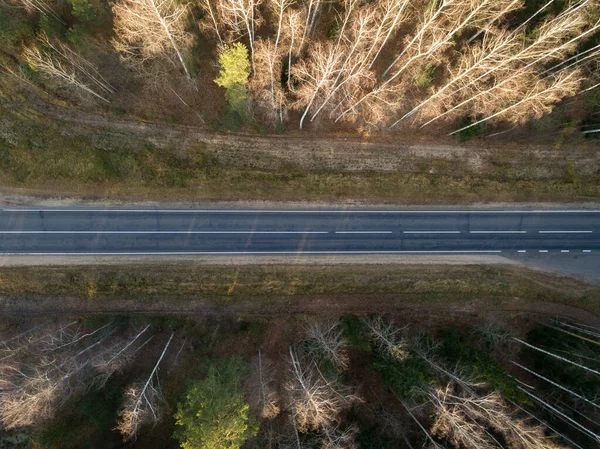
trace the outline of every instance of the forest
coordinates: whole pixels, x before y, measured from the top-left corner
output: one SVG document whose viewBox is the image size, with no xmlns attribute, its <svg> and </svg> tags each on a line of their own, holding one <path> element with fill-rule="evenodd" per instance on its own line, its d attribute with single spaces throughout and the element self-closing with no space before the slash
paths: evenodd
<svg viewBox="0 0 600 449">
<path fill-rule="evenodd" d="M 318 130 L 351 130 L 366 133 L 377 131 L 436 133 L 441 126 L 445 134 L 469 136 L 490 125 L 506 131 L 551 112 L 556 105 L 576 101 L 583 132 L 592 136 L 597 130 L 600 47 L 600 5 L 597 0 L 348 0 L 192 0 L 8 0 L 0 6 L 0 82 L 5 96 L 19 89 L 31 89 L 77 107 L 152 120 L 158 119 L 231 131 L 250 123 L 265 131 L 312 127 Z"/>
<path fill-rule="evenodd" d="M 301 316 L 274 319 L 200 318 L 74 317 L 70 319 L 3 320 L 0 349 L 0 445 L 10 448 L 205 448 L 311 448 L 328 449 L 443 448 L 582 449 L 596 447 L 600 441 L 598 392 L 600 388 L 598 353 L 600 329 L 571 319 L 529 315 L 468 315 L 455 315 L 451 326 L 446 317 L 386 315 Z"/>
</svg>

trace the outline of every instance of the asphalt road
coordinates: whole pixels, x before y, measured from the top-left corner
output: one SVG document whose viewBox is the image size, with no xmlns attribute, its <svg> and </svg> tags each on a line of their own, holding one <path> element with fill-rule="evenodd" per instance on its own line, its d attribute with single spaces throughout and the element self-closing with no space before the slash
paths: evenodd
<svg viewBox="0 0 600 449">
<path fill-rule="evenodd" d="M 208 210 L 34 209 L 2 208 L 0 212 L 0 255 L 79 255 L 278 254 L 499 254 L 507 256 L 523 253 L 534 253 L 539 256 L 571 253 L 584 254 L 600 252 L 600 210 L 528 211 L 487 210 L 473 211 L 361 210 Z"/>
</svg>

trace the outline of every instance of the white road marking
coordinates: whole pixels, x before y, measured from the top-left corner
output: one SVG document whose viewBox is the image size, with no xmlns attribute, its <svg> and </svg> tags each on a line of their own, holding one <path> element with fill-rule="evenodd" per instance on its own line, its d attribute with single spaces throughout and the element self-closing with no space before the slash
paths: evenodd
<svg viewBox="0 0 600 449">
<path fill-rule="evenodd" d="M 584 253 L 591 253 L 591 250 L 583 250 Z"/>
<path fill-rule="evenodd" d="M 548 253 L 548 250 L 539 250 L 540 253 Z"/>
<path fill-rule="evenodd" d="M 65 252 L 20 252 L 0 253 L 0 256 L 61 256 L 82 255 L 87 256 L 110 255 L 130 255 L 134 256 L 145 255 L 242 255 L 247 254 L 251 255 L 268 254 L 290 254 L 294 255 L 313 254 L 475 254 L 502 253 L 502 250 L 455 250 L 443 251 L 434 250 L 430 251 L 263 251 L 233 251 L 229 252 L 225 251 L 202 251 L 180 252 L 77 252 L 73 253 Z"/>
<path fill-rule="evenodd" d="M 216 210 L 206 209 L 92 209 L 46 209 L 24 208 L 2 208 L 0 211 L 9 212 L 99 212 L 122 213 L 228 213 L 336 213 L 356 213 L 367 214 L 371 213 L 386 214 L 449 214 L 462 213 L 489 214 L 537 214 L 560 213 L 600 213 L 600 210 L 355 210 L 351 209 L 343 210 L 272 210 L 258 209 L 226 210 L 220 209 Z"/>
<path fill-rule="evenodd" d="M 518 250 L 519 253 L 525 253 L 528 251 L 524 250 Z"/>
<path fill-rule="evenodd" d="M 335 231 L 336 234 L 391 234 L 394 232 L 390 231 Z"/>
<path fill-rule="evenodd" d="M 460 231 L 403 231 L 403 233 L 408 234 L 459 234 L 462 232 Z"/>
<path fill-rule="evenodd" d="M 561 253 L 568 253 L 571 251 L 567 250 L 561 250 Z"/>
<path fill-rule="evenodd" d="M 551 231 L 537 231 L 541 234 L 545 234 L 562 233 L 591 233 L 594 231 L 588 230 L 567 230 L 563 231 L 559 230 L 553 230 Z"/>
<path fill-rule="evenodd" d="M 328 231 L 104 231 L 98 230 L 100 231 L 0 231 L 0 234 L 143 234 L 221 234 L 303 234 L 328 234 Z"/>
<path fill-rule="evenodd" d="M 470 231 L 471 234 L 522 234 L 527 233 L 527 231 L 515 230 L 508 230 L 504 231 L 498 230 L 487 230 L 483 231 Z"/>
</svg>

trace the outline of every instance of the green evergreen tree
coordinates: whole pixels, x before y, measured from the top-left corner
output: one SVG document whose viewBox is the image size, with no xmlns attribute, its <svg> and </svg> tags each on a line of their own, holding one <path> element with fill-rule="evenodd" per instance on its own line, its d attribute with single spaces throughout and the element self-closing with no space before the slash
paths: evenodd
<svg viewBox="0 0 600 449">
<path fill-rule="evenodd" d="M 178 404 L 178 409 L 175 415 L 176 424 L 183 427 L 173 435 L 180 441 L 182 449 L 239 449 L 247 439 L 257 434 L 258 427 L 254 418 L 249 415 L 249 405 L 245 402 L 240 380 L 246 369 L 245 364 L 240 358 L 234 357 L 210 366 L 207 376 L 204 380 L 194 382 L 188 390 L 184 402 Z"/>
<path fill-rule="evenodd" d="M 242 116 L 246 115 L 248 108 L 248 90 L 247 85 L 251 70 L 251 66 L 248 49 L 244 44 L 238 42 L 232 45 L 224 47 L 219 56 L 220 73 L 218 77 L 214 80 L 216 84 L 227 89 L 226 98 L 231 108 Z"/>
</svg>

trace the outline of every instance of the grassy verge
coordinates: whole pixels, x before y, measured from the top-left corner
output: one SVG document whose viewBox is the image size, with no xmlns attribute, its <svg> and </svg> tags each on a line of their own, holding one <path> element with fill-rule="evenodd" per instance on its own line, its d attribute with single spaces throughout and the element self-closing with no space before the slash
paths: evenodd
<svg viewBox="0 0 600 449">
<path fill-rule="evenodd" d="M 591 162 L 574 163 L 567 153 L 532 157 L 498 153 L 482 161 L 483 167 L 473 168 L 464 160 L 439 159 L 394 154 L 385 170 L 345 170 L 343 163 L 329 164 L 317 161 L 312 164 L 275 161 L 271 164 L 269 156 L 247 148 L 209 148 L 205 145 L 183 144 L 186 136 L 164 137 L 159 144 L 153 138 L 119 135 L 98 128 L 83 132 L 74 125 L 58 124 L 0 106 L 0 186 L 30 194 L 137 200 L 262 200 L 285 201 L 329 201 L 352 200 L 376 203 L 417 204 L 455 204 L 481 202 L 581 202 L 600 200 L 600 170 Z"/>
<path fill-rule="evenodd" d="M 491 308 L 506 309 L 542 302 L 569 305 L 600 316 L 600 305 L 596 300 L 600 295 L 600 287 L 592 286 L 579 281 L 511 267 L 410 265 L 362 266 L 247 266 L 239 267 L 176 265 L 159 266 L 85 267 L 20 267 L 0 269 L 0 297 L 27 305 L 51 298 L 72 298 L 76 303 L 105 305 L 113 299 L 115 304 L 127 299 L 128 312 L 158 304 L 174 313 L 196 299 L 221 307 L 245 304 L 247 309 L 268 313 L 306 312 L 357 310 L 391 310 L 403 306 L 419 308 L 467 305 L 475 305 L 483 311 Z"/>
</svg>

